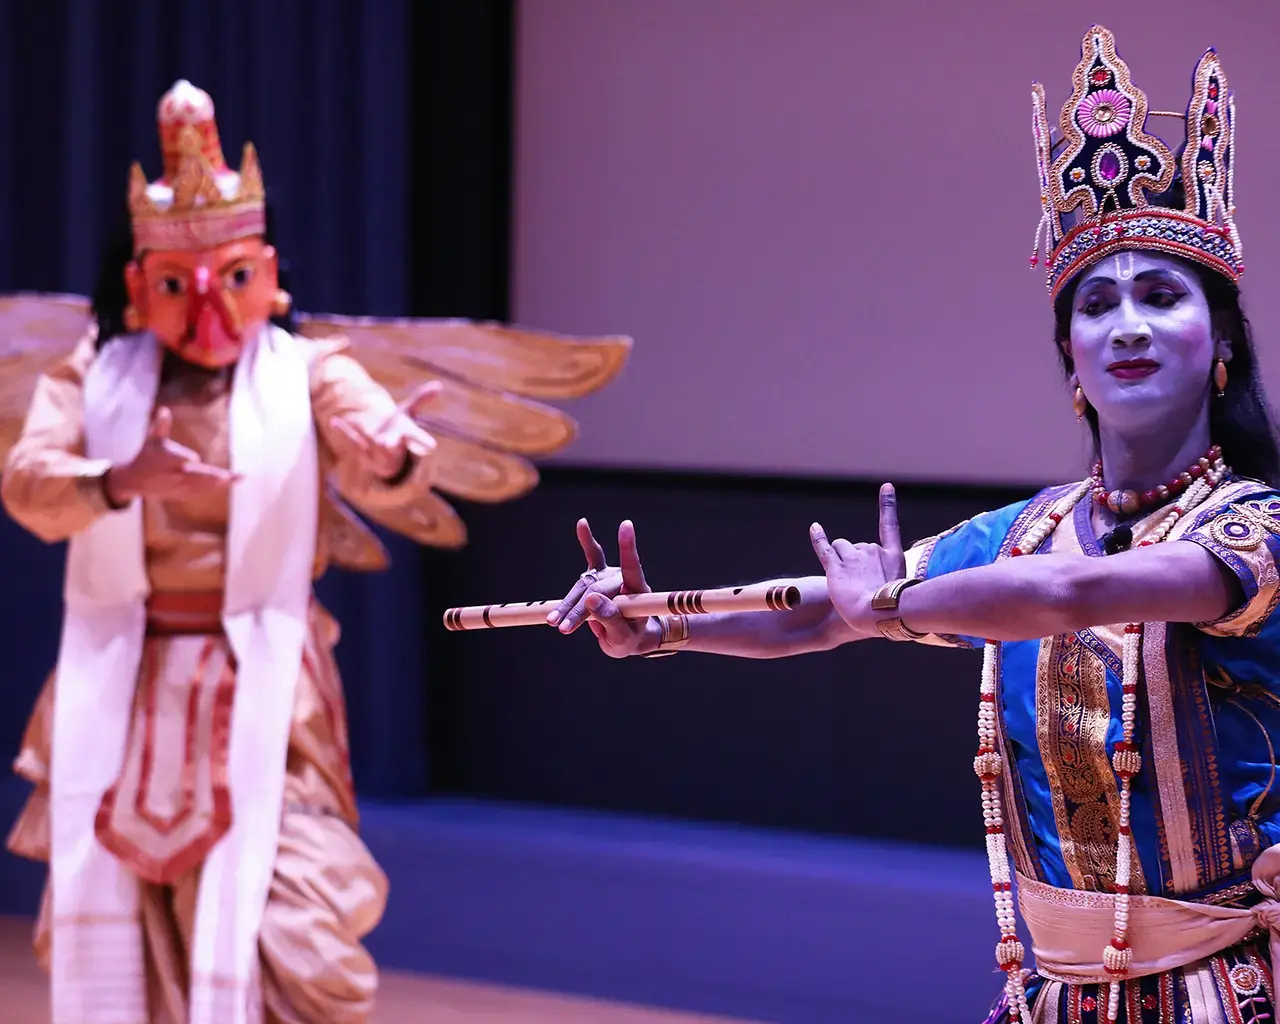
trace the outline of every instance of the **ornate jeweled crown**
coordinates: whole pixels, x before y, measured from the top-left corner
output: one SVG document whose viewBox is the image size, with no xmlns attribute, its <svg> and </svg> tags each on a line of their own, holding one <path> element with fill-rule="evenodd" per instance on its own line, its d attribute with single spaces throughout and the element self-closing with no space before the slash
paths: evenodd
<svg viewBox="0 0 1280 1024">
<path fill-rule="evenodd" d="M 1180 162 L 1164 141 L 1146 132 L 1148 116 L 1184 117 L 1180 114 L 1148 110 L 1147 96 L 1131 82 L 1129 67 L 1117 56 L 1113 34 L 1101 26 L 1092 27 L 1082 41 L 1082 59 L 1074 71 L 1072 96 L 1061 109 L 1058 138 L 1051 135 L 1042 85 L 1033 83 L 1033 124 L 1043 211 L 1031 261 L 1033 268 L 1043 252 L 1052 299 L 1077 272 L 1112 252 L 1148 248 L 1195 260 L 1236 282 L 1244 269 L 1233 198 L 1235 103 L 1215 51 L 1209 48 L 1196 66 L 1191 97 L 1185 115 L 1185 143 Z M 1180 208 L 1152 204 L 1151 199 L 1167 192 L 1179 177 L 1186 196 Z"/>
<path fill-rule="evenodd" d="M 206 92 L 181 79 L 159 101 L 157 116 L 164 166 L 161 178 L 149 185 L 139 163 L 131 167 L 128 198 L 136 254 L 146 250 L 203 249 L 241 238 L 265 233 L 265 192 L 254 145 L 246 141 L 238 174 L 226 165 L 219 139 L 212 100 Z"/>
</svg>

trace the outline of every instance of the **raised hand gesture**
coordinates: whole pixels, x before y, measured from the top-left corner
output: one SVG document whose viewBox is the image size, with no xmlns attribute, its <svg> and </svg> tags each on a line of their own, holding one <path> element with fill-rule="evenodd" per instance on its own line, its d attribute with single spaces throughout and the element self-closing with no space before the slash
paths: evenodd
<svg viewBox="0 0 1280 1024">
<path fill-rule="evenodd" d="M 129 463 L 109 469 L 104 480 L 106 495 L 111 504 L 122 508 L 138 497 L 165 500 L 189 499 L 225 490 L 240 477 L 226 469 L 205 463 L 198 453 L 171 440 L 172 412 L 162 405 L 156 409 L 143 444 L 138 453 Z"/>
<path fill-rule="evenodd" d="M 385 480 L 392 479 L 403 471 L 411 454 L 421 455 L 428 454 L 435 448 L 435 440 L 415 423 L 415 415 L 438 397 L 443 389 L 439 381 L 431 381 L 415 389 L 376 429 L 369 430 L 355 418 L 336 416 L 329 421 L 332 428 L 331 440 L 340 457 L 345 456 L 362 461 L 373 475 Z"/>
<path fill-rule="evenodd" d="M 892 484 L 884 484 L 879 494 L 879 544 L 853 544 L 843 538 L 830 542 L 820 524 L 814 523 L 810 530 L 812 544 L 826 574 L 828 594 L 833 605 L 858 639 L 879 636 L 875 614 L 870 607 L 872 595 L 886 582 L 901 579 L 906 575 L 906 560 L 901 542 L 896 495 Z"/>
<path fill-rule="evenodd" d="M 620 594 L 648 593 L 651 589 L 645 580 L 639 557 L 634 526 L 630 521 L 621 522 L 618 532 L 620 567 L 609 567 L 603 548 L 596 540 L 586 519 L 580 519 L 576 526 L 577 538 L 586 559 L 587 569 L 577 580 L 564 599 L 548 616 L 548 624 L 559 627 L 562 633 L 572 633 L 585 621 L 595 635 L 603 651 L 611 657 L 622 658 L 638 653 L 653 619 L 623 619 L 612 599 Z"/>
</svg>

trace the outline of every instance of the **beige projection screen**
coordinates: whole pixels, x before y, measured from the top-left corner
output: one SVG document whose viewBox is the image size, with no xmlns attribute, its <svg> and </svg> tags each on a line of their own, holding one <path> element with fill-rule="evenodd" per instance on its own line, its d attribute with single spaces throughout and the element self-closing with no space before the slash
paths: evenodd
<svg viewBox="0 0 1280 1024">
<path fill-rule="evenodd" d="M 1086 449 L 1055 359 L 1043 275 L 1027 266 L 1039 211 L 1030 123 L 1030 83 L 1043 80 L 1055 111 L 1067 97 L 1081 39 L 1093 16 L 1110 29 L 1155 109 L 1185 109 L 1194 65 L 1207 45 L 1216 45 L 1237 98 L 1240 131 L 1236 186 L 1247 269 L 1243 285 L 1270 391 L 1280 398 L 1280 281 L 1274 225 L 1280 224 L 1280 190 L 1269 184 L 1280 167 L 1280 70 L 1272 44 L 1280 12 L 1264 0 L 1221 6 L 1208 24 L 1190 1 L 1172 0 L 1156 19 L 1143 10 L 997 2 L 974 5 L 909 0 L 873 5 L 844 0 L 523 0 L 518 9 L 513 318 L 566 333 L 632 333 L 638 344 L 627 372 L 604 392 L 573 404 L 583 436 L 559 461 L 571 464 L 910 479 L 1032 483 L 1081 475 Z"/>
</svg>

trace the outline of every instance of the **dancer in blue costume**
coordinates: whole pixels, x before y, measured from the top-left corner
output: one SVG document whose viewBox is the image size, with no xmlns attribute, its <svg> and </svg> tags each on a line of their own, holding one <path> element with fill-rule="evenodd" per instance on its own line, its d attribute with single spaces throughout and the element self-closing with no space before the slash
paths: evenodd
<svg viewBox="0 0 1280 1024">
<path fill-rule="evenodd" d="M 1234 1024 L 1275 1019 L 1271 942 L 1280 943 L 1280 800 L 1275 751 L 1280 743 L 1280 594 L 1280 459 L 1237 286 L 1243 268 L 1233 197 L 1234 104 L 1218 56 L 1209 50 L 1197 65 L 1178 151 L 1148 131 L 1148 106 L 1105 28 L 1086 33 L 1070 96 L 1051 135 L 1042 88 L 1033 88 L 1034 129 L 1044 212 L 1041 227 L 1059 350 L 1078 417 L 1091 427 L 1098 457 L 1092 476 L 974 519 L 903 551 L 892 487 L 882 490 L 880 544 L 832 543 L 816 523 L 811 538 L 825 573 L 796 581 L 806 600 L 796 611 L 622 619 L 612 597 L 647 589 L 630 522 L 619 529 L 620 567 L 611 567 L 584 520 L 577 530 L 589 567 L 549 620 L 567 633 L 586 623 L 612 657 L 696 651 L 743 657 L 784 657 L 874 637 L 985 650 L 976 759 L 999 932 L 996 957 L 1008 980 L 990 1021 Z"/>
</svg>

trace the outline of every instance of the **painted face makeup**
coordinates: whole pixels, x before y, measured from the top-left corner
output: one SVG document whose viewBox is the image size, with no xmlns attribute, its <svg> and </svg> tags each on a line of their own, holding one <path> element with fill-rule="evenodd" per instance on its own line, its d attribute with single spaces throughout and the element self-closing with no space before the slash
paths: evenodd
<svg viewBox="0 0 1280 1024">
<path fill-rule="evenodd" d="M 1198 410 L 1207 397 L 1213 362 L 1217 352 L 1209 306 L 1198 275 L 1185 261 L 1152 251 L 1133 251 L 1110 256 L 1084 272 L 1073 301 L 1069 346 L 1082 389 L 1103 423 L 1124 429 L 1155 425 L 1166 419 Z"/>
</svg>

